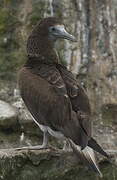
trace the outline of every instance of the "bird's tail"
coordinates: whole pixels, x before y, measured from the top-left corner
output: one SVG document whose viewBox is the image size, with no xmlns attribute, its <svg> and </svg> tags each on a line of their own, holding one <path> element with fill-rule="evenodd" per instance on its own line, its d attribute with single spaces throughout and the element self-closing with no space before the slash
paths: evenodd
<svg viewBox="0 0 117 180">
<path fill-rule="evenodd" d="M 97 152 L 101 154 L 107 158 L 109 159 L 109 156 L 101 147 L 96 141 L 95 139 L 91 138 L 88 142 L 88 146 L 90 147 Z"/>
<path fill-rule="evenodd" d="M 87 165 L 89 167 L 94 171 L 97 173 L 98 173 L 99 176 L 102 177 L 102 173 L 100 171 L 98 166 L 96 162 L 95 155 L 93 149 L 91 149 L 91 148 L 87 146 L 82 150 L 81 151 L 81 147 L 77 145 L 70 139 L 69 138 L 69 142 L 74 152 L 78 157 L 79 158 L 84 161 Z"/>
</svg>

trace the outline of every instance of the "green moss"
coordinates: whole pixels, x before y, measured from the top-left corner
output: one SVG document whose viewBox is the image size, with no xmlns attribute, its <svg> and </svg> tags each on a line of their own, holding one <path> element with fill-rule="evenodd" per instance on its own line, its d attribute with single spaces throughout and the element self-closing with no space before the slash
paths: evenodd
<svg viewBox="0 0 117 180">
<path fill-rule="evenodd" d="M 15 10 L 8 8 L 0 7 L 0 78 L 3 78 L 8 79 L 13 78 L 15 72 L 17 68 L 21 62 L 19 61 L 19 57 L 20 53 L 19 48 L 20 47 L 16 33 L 16 29 L 19 25 L 19 22 L 17 18 Z"/>
<path fill-rule="evenodd" d="M 44 1 L 40 1 L 36 0 L 32 2 L 32 8 L 33 6 L 32 11 L 29 17 L 28 22 L 29 20 L 29 25 L 31 26 L 36 25 L 39 20 L 43 18 L 44 12 L 46 7 L 44 6 L 46 6 L 46 2 Z"/>
<path fill-rule="evenodd" d="M 9 8 L 0 8 L 0 35 L 4 35 L 4 33 L 8 33 L 8 31 L 11 32 L 15 27 L 16 22 L 17 24 L 17 19 L 13 12 L 10 11 Z"/>
<path fill-rule="evenodd" d="M 101 109 L 102 117 L 102 121 L 103 119 L 104 124 L 110 125 L 115 124 L 117 124 L 116 120 L 117 112 L 117 104 L 105 104 L 107 105 L 103 105 Z"/>
<path fill-rule="evenodd" d="M 14 79 L 15 77 L 15 75 L 20 67 L 23 63 L 24 61 L 25 63 L 25 56 L 23 52 L 17 51 L 16 50 L 13 52 L 9 52 L 9 55 L 8 53 L 2 54 L 1 58 L 0 59 L 0 78 L 8 80 Z"/>
</svg>

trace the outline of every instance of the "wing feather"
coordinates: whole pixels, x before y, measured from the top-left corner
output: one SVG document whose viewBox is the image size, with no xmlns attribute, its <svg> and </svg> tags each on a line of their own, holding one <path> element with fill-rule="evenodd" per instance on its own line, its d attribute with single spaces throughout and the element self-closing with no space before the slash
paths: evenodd
<svg viewBox="0 0 117 180">
<path fill-rule="evenodd" d="M 89 101 L 88 97 L 84 89 L 79 85 L 77 80 L 76 80 L 71 72 L 66 69 L 67 68 L 61 65 L 58 65 L 57 67 L 59 70 L 64 81 L 66 85 L 67 91 L 70 98 L 73 110 L 77 113 L 77 115 L 79 122 L 81 126 L 84 130 L 86 134 L 90 137 L 91 137 L 91 113 Z"/>
</svg>

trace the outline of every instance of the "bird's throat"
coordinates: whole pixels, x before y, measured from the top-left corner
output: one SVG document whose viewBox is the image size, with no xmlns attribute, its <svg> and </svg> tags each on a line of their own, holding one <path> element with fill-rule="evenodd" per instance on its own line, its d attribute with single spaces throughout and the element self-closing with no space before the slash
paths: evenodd
<svg viewBox="0 0 117 180">
<path fill-rule="evenodd" d="M 42 38 L 38 39 L 40 38 L 37 39 L 36 37 L 32 37 L 28 39 L 27 48 L 27 53 L 29 58 L 30 56 L 30 60 L 32 58 L 33 61 L 34 59 L 34 58 L 42 63 L 58 63 L 59 61 L 58 53 L 57 52 L 54 46 L 54 43 L 48 39 L 46 38 L 40 39 Z"/>
</svg>

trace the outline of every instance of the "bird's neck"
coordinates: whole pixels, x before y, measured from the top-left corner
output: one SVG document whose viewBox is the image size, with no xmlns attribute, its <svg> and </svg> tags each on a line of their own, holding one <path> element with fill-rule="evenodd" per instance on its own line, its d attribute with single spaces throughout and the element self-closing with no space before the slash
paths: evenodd
<svg viewBox="0 0 117 180">
<path fill-rule="evenodd" d="M 32 37 L 28 39 L 27 48 L 27 53 L 30 60 L 31 60 L 32 57 L 32 62 L 35 58 L 35 60 L 40 62 L 43 63 L 49 63 L 47 64 L 51 63 L 49 64 L 55 63 L 59 63 L 59 59 L 58 54 L 54 46 L 54 44 L 51 40 L 46 37 L 42 39 L 41 37 L 39 38 L 38 36 L 38 39 L 35 35 L 32 39 Z"/>
</svg>

